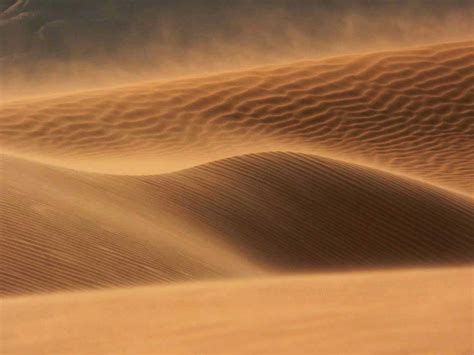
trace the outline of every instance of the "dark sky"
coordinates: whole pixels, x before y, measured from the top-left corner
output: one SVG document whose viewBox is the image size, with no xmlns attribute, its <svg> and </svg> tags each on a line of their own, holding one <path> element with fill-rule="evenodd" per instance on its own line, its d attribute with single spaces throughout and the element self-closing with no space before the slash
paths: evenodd
<svg viewBox="0 0 474 355">
<path fill-rule="evenodd" d="M 172 76 L 177 73 L 221 70 L 253 64 L 262 64 L 302 58 L 403 45 L 439 42 L 472 37 L 474 26 L 467 20 L 474 17 L 474 0 L 404 0 L 390 1 L 361 0 L 357 1 L 337 0 L 160 0 L 0 0 L 0 73 L 4 79 L 2 85 L 3 90 L 25 90 L 24 85 L 39 86 L 68 78 L 87 81 L 94 68 L 114 69 L 117 81 Z M 94 82 L 108 81 L 95 76 Z"/>
</svg>

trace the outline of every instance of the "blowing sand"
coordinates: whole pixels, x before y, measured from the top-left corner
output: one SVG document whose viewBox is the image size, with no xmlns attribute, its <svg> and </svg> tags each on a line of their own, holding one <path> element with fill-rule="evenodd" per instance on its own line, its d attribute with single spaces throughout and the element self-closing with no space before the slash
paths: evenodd
<svg viewBox="0 0 474 355">
<path fill-rule="evenodd" d="M 134 86 L 5 102 L 0 105 L 0 232 L 1 354 L 280 354 L 469 354 L 473 351 L 472 336 L 473 315 L 472 278 L 474 251 L 474 41 L 326 59 L 162 83 L 139 83 Z"/>
</svg>

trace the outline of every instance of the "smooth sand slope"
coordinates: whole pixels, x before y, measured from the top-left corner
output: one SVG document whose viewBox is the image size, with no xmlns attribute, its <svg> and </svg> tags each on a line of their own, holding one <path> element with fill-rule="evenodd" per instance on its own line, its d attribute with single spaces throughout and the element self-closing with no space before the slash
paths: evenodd
<svg viewBox="0 0 474 355">
<path fill-rule="evenodd" d="M 1 206 L 0 215 L 2 230 L 1 284 L 3 293 L 17 293 L 138 284 L 231 276 L 256 275 L 267 272 L 287 272 L 350 268 L 378 268 L 382 267 L 466 263 L 474 261 L 473 240 L 474 200 L 438 188 L 371 169 L 308 155 L 289 153 L 262 153 L 226 159 L 174 173 L 155 176 L 118 176 L 88 173 L 48 166 L 15 158 L 3 157 Z"/>
<path fill-rule="evenodd" d="M 230 251 L 219 241 L 211 238 L 179 216 L 174 216 L 171 210 L 160 207 L 160 201 L 156 200 L 153 209 L 142 201 L 144 195 L 139 186 L 127 185 L 128 181 L 123 177 L 103 176 L 50 167 L 13 158 L 3 157 L 1 174 L 2 180 L 2 190 L 0 194 L 0 245 L 1 293 L 17 293 L 118 285 L 141 284 L 156 281 L 176 281 L 199 278 L 209 278 L 226 275 L 240 276 L 259 273 L 259 269 L 244 257 Z"/>
<path fill-rule="evenodd" d="M 1 330 L 2 353 L 7 354 L 347 354 L 441 354 L 470 355 L 473 350 L 471 334 L 473 322 L 471 284 L 472 268 L 447 268 L 443 269 L 332 274 L 315 276 L 301 276 L 169 286 L 13 298 L 1 300 L 0 308 L 6 327 Z"/>
<path fill-rule="evenodd" d="M 153 83 L 118 89 L 105 90 L 57 97 L 4 103 L 0 109 L 0 147 L 6 153 L 32 158 L 74 168 L 121 174 L 152 174 L 175 170 L 235 155 L 274 150 L 290 150 L 350 160 L 409 175 L 461 191 L 473 192 L 474 162 L 474 42 L 462 42 L 415 49 L 336 58 L 165 83 Z"/>
</svg>

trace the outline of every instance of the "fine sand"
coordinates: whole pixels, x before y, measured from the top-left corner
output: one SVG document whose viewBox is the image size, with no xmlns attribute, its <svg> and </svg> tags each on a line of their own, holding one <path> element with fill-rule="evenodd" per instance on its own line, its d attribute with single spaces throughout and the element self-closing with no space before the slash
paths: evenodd
<svg viewBox="0 0 474 355">
<path fill-rule="evenodd" d="M 3 192 L 1 196 L 2 251 L 0 283 L 2 293 L 18 293 L 196 279 L 206 279 L 221 276 L 242 276 L 273 272 L 469 263 L 474 259 L 472 244 L 472 222 L 474 218 L 474 200 L 445 191 L 440 188 L 375 170 L 308 155 L 289 153 L 261 153 L 222 160 L 175 173 L 153 176 L 122 176 L 95 174 L 47 166 L 14 158 L 3 157 Z"/>
<path fill-rule="evenodd" d="M 8 325 L 1 330 L 2 354 L 287 354 L 472 354 L 473 319 L 471 287 L 472 268 L 448 268 L 430 270 L 390 271 L 267 278 L 253 280 L 190 284 L 181 286 L 138 288 L 3 299 L 0 304 L 3 321 Z"/>
<path fill-rule="evenodd" d="M 402 354 L 472 354 L 473 322 L 472 269 L 474 255 L 474 42 L 459 42 L 412 49 L 339 57 L 167 82 L 139 83 L 126 87 L 15 100 L 0 105 L 0 354 Z"/>
</svg>

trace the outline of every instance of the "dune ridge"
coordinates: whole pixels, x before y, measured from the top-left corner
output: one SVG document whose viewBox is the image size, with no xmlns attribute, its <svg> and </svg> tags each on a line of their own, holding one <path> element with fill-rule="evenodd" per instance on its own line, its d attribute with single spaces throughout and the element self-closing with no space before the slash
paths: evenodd
<svg viewBox="0 0 474 355">
<path fill-rule="evenodd" d="M 472 228 L 474 217 L 474 200 L 432 186 L 360 166 L 305 154 L 274 152 L 247 155 L 220 160 L 176 173 L 151 177 L 147 176 L 138 179 L 154 187 L 147 195 L 154 201 L 166 201 L 170 205 L 174 204 L 187 215 L 188 220 L 194 217 L 214 230 L 223 238 L 229 237 L 238 246 L 275 266 L 285 269 L 356 267 L 377 267 L 403 264 L 465 262 L 474 261 L 474 235 Z"/>
<path fill-rule="evenodd" d="M 2 294 L 19 294 L 59 290 L 136 285 L 162 282 L 250 276 L 281 272 L 429 265 L 465 264 L 474 261 L 472 223 L 474 216 L 474 200 L 435 187 L 367 168 L 310 155 L 277 152 L 234 157 L 177 172 L 153 176 L 127 176 L 89 173 L 49 166 L 6 156 L 2 158 L 2 185 L 0 219 L 2 234 L 0 241 L 2 253 L 0 286 Z"/>
<path fill-rule="evenodd" d="M 462 42 L 413 49 L 334 58 L 165 83 L 155 83 L 48 98 L 5 103 L 0 106 L 0 147 L 4 153 L 47 162 L 76 169 L 119 174 L 155 174 L 172 171 L 232 156 L 268 151 L 283 150 L 326 156 L 382 168 L 421 179 L 462 192 L 473 193 L 474 156 L 474 42 Z"/>
</svg>

